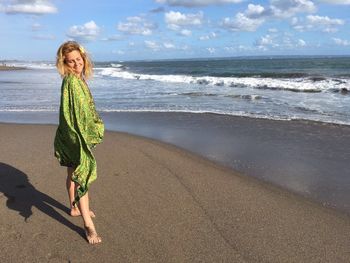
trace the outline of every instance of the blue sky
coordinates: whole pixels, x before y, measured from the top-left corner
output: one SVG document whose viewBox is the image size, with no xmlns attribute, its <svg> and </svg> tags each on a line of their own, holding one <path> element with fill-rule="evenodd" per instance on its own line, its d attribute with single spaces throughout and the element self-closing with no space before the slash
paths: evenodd
<svg viewBox="0 0 350 263">
<path fill-rule="evenodd" d="M 95 61 L 103 61 L 182 58 L 281 55 L 350 55 L 350 0 L 180 0 L 127 0 L 119 1 L 101 0 L 97 1 L 81 0 L 70 1 L 64 0 L 0 0 L 0 59 L 39 60 L 54 60 L 56 51 L 60 44 L 67 40 L 77 40 L 89 51 Z"/>
</svg>

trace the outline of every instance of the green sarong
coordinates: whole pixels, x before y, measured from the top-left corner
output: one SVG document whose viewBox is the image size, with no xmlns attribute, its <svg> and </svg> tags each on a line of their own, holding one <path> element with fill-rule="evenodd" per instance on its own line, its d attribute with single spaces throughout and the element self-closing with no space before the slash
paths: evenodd
<svg viewBox="0 0 350 263">
<path fill-rule="evenodd" d="M 102 142 L 104 131 L 104 126 L 103 122 L 96 111 L 94 102 L 89 89 L 83 80 L 71 73 L 63 79 L 61 90 L 61 97 L 59 119 L 59 123 L 54 142 L 54 153 L 62 166 L 72 167 L 75 169 L 72 176 L 72 180 L 79 184 L 73 205 L 78 202 L 81 197 L 87 192 L 90 185 L 97 177 L 97 170 L 96 161 L 91 150 L 95 145 Z"/>
</svg>

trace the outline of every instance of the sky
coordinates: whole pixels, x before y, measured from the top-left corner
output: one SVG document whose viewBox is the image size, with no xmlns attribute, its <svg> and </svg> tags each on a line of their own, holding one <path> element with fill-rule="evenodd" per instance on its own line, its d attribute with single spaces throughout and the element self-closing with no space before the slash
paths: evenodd
<svg viewBox="0 0 350 263">
<path fill-rule="evenodd" d="M 122 0 L 100 0 L 96 1 L 84 0 L 0 0 L 0 60 L 5 60 L 54 61 L 57 49 L 65 41 L 76 40 L 88 51 L 94 61 L 116 61 L 220 57 L 290 55 L 350 55 L 350 0 Z"/>
</svg>

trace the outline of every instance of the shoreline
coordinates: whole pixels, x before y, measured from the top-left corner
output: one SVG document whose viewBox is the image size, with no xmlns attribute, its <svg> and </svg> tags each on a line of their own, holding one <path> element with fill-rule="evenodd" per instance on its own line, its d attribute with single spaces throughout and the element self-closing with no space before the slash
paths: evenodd
<svg viewBox="0 0 350 263">
<path fill-rule="evenodd" d="M 350 126 L 337 124 L 329 124 L 306 121 L 280 121 L 210 114 L 206 114 L 137 112 L 101 113 L 107 130 L 123 132 L 153 139 L 173 145 L 201 156 L 242 174 L 248 177 L 253 177 L 281 188 L 308 198 L 330 208 L 350 214 L 350 206 L 348 202 L 350 194 L 347 188 L 350 182 L 346 176 L 349 166 L 346 161 L 350 159 Z M 12 113 L 9 119 L 30 123 L 35 119 L 43 124 L 58 124 L 57 113 L 39 113 Z M 5 117 L 0 112 L 0 121 L 4 121 Z"/>
<path fill-rule="evenodd" d="M 340 122 L 329 122 L 317 120 L 307 119 L 283 119 L 252 116 L 239 115 L 225 114 L 213 112 L 208 112 L 166 111 L 126 111 L 98 111 L 99 115 L 120 114 L 177 114 L 192 115 L 194 116 L 199 115 L 218 116 L 230 118 L 237 118 L 257 120 L 276 122 L 294 123 L 313 124 L 325 126 L 330 125 L 328 126 L 350 127 L 350 122 L 349 124 Z M 0 123 L 29 124 L 56 124 L 57 122 L 55 116 L 58 115 L 58 111 L 36 110 L 29 111 L 19 110 L 8 111 L 0 111 Z M 31 115 L 29 119 L 13 120 L 13 117 L 17 117 L 22 114 L 25 115 Z M 37 117 L 34 115 L 41 115 L 47 117 L 47 122 L 43 122 Z"/>
<path fill-rule="evenodd" d="M 28 68 L 25 67 L 9 66 L 6 65 L 0 65 L 0 71 L 6 71 L 19 70 L 23 70 Z"/>
<path fill-rule="evenodd" d="M 94 151 L 98 165 L 98 179 L 91 186 L 91 205 L 97 215 L 95 221 L 97 229 L 104 242 L 92 250 L 83 237 L 82 219 L 69 217 L 67 213 L 67 200 L 65 188 L 66 171 L 53 156 L 52 143 L 56 129 L 56 125 L 0 124 L 2 150 L 0 154 L 0 214 L 0 237 L 5 241 L 0 258 L 4 262 L 43 261 L 80 261 L 82 253 L 85 261 L 122 262 L 309 262 L 346 262 L 350 260 L 349 249 L 350 217 L 337 211 L 323 207 L 300 196 L 238 173 L 177 147 L 154 140 L 118 132 L 107 131 L 103 142 Z"/>
</svg>

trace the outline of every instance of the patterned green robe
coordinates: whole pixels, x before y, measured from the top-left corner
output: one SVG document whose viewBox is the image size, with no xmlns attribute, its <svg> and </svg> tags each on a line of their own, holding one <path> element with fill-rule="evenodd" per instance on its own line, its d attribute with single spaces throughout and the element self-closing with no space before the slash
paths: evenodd
<svg viewBox="0 0 350 263">
<path fill-rule="evenodd" d="M 97 170 L 96 161 L 91 150 L 95 145 L 102 142 L 104 131 L 104 126 L 103 122 L 96 111 L 94 102 L 89 89 L 83 80 L 71 73 L 63 79 L 61 90 L 61 99 L 59 119 L 59 123 L 54 142 L 54 153 L 62 166 L 73 167 L 75 169 L 72 176 L 72 180 L 79 184 L 74 204 L 78 202 L 81 197 L 87 192 L 90 185 L 97 177 Z"/>
</svg>

